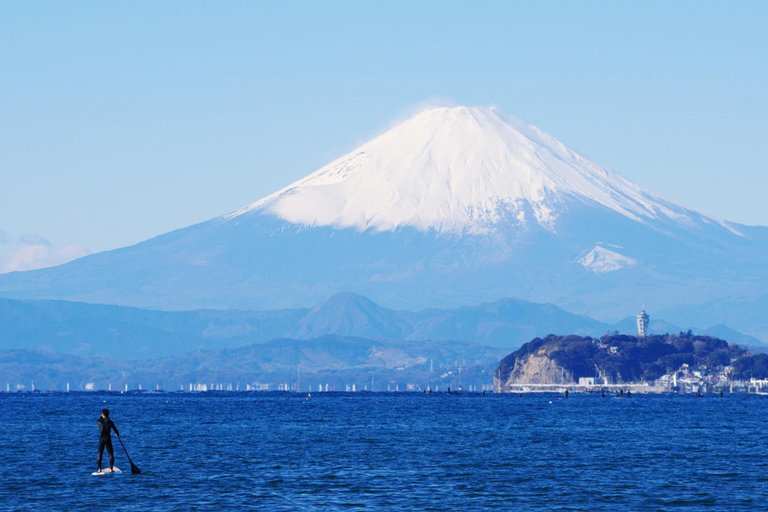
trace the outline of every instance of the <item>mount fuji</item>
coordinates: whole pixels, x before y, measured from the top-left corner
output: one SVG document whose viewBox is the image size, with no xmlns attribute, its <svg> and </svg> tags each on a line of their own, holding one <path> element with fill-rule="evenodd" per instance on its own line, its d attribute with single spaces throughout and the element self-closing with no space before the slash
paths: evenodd
<svg viewBox="0 0 768 512">
<path fill-rule="evenodd" d="M 715 219 L 644 189 L 612 171 L 594 163 L 533 126 L 493 108 L 445 107 L 428 109 L 293 184 L 235 212 L 127 247 L 88 256 L 57 267 L 0 275 L 0 296 L 27 299 L 60 299 L 176 310 L 196 308 L 236 308 L 261 309 L 306 306 L 342 290 L 358 293 L 396 308 L 450 307 L 507 297 L 546 302 L 603 319 L 622 318 L 644 306 L 651 310 L 703 303 L 734 295 L 761 292 L 768 282 L 768 229 Z M 731 326 L 749 332 L 749 326 Z"/>
</svg>

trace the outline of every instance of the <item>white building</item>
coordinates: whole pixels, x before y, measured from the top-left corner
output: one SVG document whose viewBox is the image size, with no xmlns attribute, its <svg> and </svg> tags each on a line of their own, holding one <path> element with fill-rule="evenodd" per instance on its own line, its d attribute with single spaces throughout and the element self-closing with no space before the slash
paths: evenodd
<svg viewBox="0 0 768 512">
<path fill-rule="evenodd" d="M 644 309 L 643 309 L 637 317 L 637 321 L 638 337 L 643 337 L 647 336 L 648 332 L 649 322 L 649 316 Z"/>
</svg>

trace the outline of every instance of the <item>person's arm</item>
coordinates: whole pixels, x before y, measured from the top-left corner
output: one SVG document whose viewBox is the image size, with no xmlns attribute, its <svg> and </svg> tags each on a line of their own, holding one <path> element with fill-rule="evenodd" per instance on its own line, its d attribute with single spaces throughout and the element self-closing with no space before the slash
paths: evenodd
<svg viewBox="0 0 768 512">
<path fill-rule="evenodd" d="M 114 422 L 111 423 L 113 429 L 118 437 L 120 437 L 119 431 L 118 430 Z"/>
</svg>

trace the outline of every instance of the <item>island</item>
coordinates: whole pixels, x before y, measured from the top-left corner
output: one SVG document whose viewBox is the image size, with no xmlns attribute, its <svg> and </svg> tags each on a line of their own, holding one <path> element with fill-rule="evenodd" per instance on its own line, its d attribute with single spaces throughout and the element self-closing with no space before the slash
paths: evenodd
<svg viewBox="0 0 768 512">
<path fill-rule="evenodd" d="M 688 333 L 634 336 L 613 332 L 598 338 L 569 335 L 549 335 L 543 338 L 535 338 L 501 360 L 494 374 L 494 388 L 496 392 L 552 391 L 564 389 L 583 390 L 627 389 L 663 392 L 705 392 L 762 389 L 768 376 L 768 354 L 753 354 L 744 348 L 715 337 Z"/>
</svg>

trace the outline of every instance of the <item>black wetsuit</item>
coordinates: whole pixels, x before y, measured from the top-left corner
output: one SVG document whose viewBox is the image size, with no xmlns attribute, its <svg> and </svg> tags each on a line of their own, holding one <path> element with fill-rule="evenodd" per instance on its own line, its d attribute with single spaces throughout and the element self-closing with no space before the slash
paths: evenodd
<svg viewBox="0 0 768 512">
<path fill-rule="evenodd" d="M 114 464 L 114 453 L 111 438 L 111 430 L 114 430 L 119 438 L 119 432 L 114 423 L 108 418 L 101 417 L 96 421 L 98 421 L 100 433 L 98 453 L 98 467 L 100 471 L 102 467 L 102 458 L 104 449 L 106 448 L 109 456 L 110 468 L 113 468 Z"/>
</svg>

